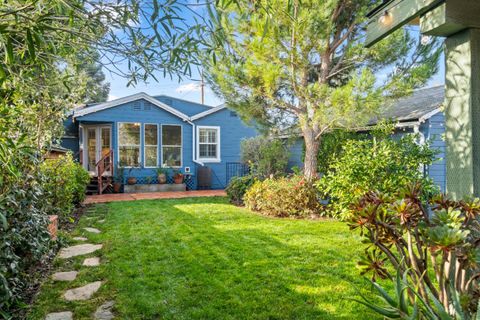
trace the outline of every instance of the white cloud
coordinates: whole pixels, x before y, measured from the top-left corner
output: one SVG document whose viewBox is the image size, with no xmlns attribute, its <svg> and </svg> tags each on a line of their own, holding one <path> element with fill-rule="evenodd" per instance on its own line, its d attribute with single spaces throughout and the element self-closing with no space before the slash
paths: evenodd
<svg viewBox="0 0 480 320">
<path fill-rule="evenodd" d="M 180 86 L 175 89 L 175 90 L 177 93 L 194 92 L 200 92 L 201 90 L 201 88 L 200 83 L 188 83 L 186 84 L 180 85 Z"/>
</svg>

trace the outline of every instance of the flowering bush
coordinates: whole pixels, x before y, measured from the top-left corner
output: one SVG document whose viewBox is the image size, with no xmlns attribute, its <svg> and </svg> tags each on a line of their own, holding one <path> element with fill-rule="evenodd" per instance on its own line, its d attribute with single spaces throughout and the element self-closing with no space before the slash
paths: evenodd
<svg viewBox="0 0 480 320">
<path fill-rule="evenodd" d="M 261 136 L 251 138 L 241 141 L 241 161 L 249 166 L 252 174 L 262 179 L 266 177 L 283 175 L 285 174 L 289 156 L 289 151 L 284 141 L 277 139 L 268 138 Z"/>
<path fill-rule="evenodd" d="M 235 177 L 231 179 L 225 191 L 226 191 L 228 197 L 231 203 L 238 205 L 243 205 L 243 198 L 247 190 L 253 185 L 255 181 L 255 177 L 248 175 L 250 176 L 239 177 Z"/>
<path fill-rule="evenodd" d="M 295 175 L 290 177 L 270 178 L 263 181 L 256 181 L 247 191 L 244 197 L 244 201 L 247 208 L 268 215 L 283 217 L 305 217 L 322 213 L 322 206 L 319 201 L 318 196 L 318 192 L 313 183 L 304 179 L 304 177 Z"/>
</svg>

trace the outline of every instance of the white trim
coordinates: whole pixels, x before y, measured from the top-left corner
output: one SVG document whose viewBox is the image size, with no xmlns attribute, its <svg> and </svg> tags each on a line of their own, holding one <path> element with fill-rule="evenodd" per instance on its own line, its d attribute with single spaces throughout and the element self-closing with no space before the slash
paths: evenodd
<svg viewBox="0 0 480 320">
<path fill-rule="evenodd" d="M 159 139 L 159 127 L 160 127 L 158 123 L 144 123 L 142 124 L 143 130 L 143 168 L 157 168 L 159 163 L 158 154 L 159 156 L 159 144 L 160 146 Z M 147 146 L 145 140 L 145 126 L 147 125 L 154 125 L 156 126 L 157 134 L 157 141 L 156 148 L 157 146 L 156 158 L 156 162 L 155 166 L 147 166 L 146 163 L 146 148 Z M 156 145 L 148 145 L 148 147 L 153 147 Z"/>
<path fill-rule="evenodd" d="M 142 154 L 142 123 L 140 122 L 116 122 L 117 132 L 117 145 L 116 143 L 117 149 L 117 166 L 120 168 L 141 168 L 143 159 Z M 140 143 L 138 146 L 139 148 L 139 155 L 140 157 L 139 162 L 139 166 L 120 166 L 120 137 L 120 124 L 138 124 L 140 125 L 139 134 Z M 124 146 L 132 146 L 134 147 L 138 145 L 123 145 L 121 145 Z"/>
<path fill-rule="evenodd" d="M 196 129 L 196 158 L 201 161 L 205 163 L 210 163 L 221 162 L 221 127 L 219 126 L 197 126 Z M 200 143 L 199 139 L 200 135 L 200 130 L 203 129 L 212 129 L 217 131 L 217 142 L 216 140 L 217 157 L 215 158 L 201 158 L 200 155 Z"/>
<path fill-rule="evenodd" d="M 199 113 L 191 117 L 191 120 L 194 121 L 196 120 L 204 117 L 227 108 L 226 104 L 222 104 L 209 110 Z"/>
<path fill-rule="evenodd" d="M 161 138 L 160 142 L 161 150 L 160 167 L 165 168 L 170 168 L 169 166 L 164 166 L 163 159 L 163 147 L 180 147 L 177 145 L 164 145 L 163 142 L 163 126 L 176 126 L 180 127 L 181 131 L 181 138 L 180 143 L 181 141 L 180 148 L 180 166 L 172 166 L 171 168 L 177 168 L 175 169 L 182 168 L 183 166 L 183 125 L 179 124 L 172 124 L 164 123 L 166 124 L 161 124 Z"/>
<path fill-rule="evenodd" d="M 424 122 L 442 111 L 442 107 L 439 107 L 435 109 L 419 118 L 419 122 L 421 123 L 425 123 Z"/>
<path fill-rule="evenodd" d="M 86 115 L 92 113 L 115 107 L 119 105 L 131 102 L 141 99 L 143 99 L 164 110 L 171 113 L 184 120 L 189 120 L 189 117 L 183 113 L 165 104 L 158 100 L 143 92 L 135 94 L 125 97 L 103 103 L 90 107 L 83 108 L 78 110 L 74 110 L 73 117 L 78 117 Z"/>
<path fill-rule="evenodd" d="M 110 150 L 113 150 L 113 129 L 112 124 L 105 123 L 103 124 L 83 124 L 78 127 L 82 127 L 82 142 L 79 138 L 79 150 L 82 150 L 82 164 L 84 169 L 92 173 L 96 176 L 97 173 L 88 170 L 88 129 L 94 129 L 95 131 L 96 148 L 95 153 L 95 163 L 99 162 L 99 147 L 101 150 L 101 139 L 102 129 L 107 128 L 110 130 Z"/>
</svg>

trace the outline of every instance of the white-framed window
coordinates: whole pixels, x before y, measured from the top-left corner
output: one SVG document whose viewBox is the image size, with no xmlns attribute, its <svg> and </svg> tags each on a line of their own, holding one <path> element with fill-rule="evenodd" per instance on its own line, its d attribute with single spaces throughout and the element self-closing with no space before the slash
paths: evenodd
<svg viewBox="0 0 480 320">
<path fill-rule="evenodd" d="M 162 144 L 162 167 L 172 167 L 177 168 L 182 167 L 182 125 L 162 125 L 162 132 L 161 136 Z"/>
<path fill-rule="evenodd" d="M 214 126 L 197 126 L 197 157 L 199 161 L 206 162 L 220 162 L 220 127 Z"/>
<path fill-rule="evenodd" d="M 144 124 L 144 167 L 148 168 L 157 167 L 158 165 L 158 124 Z"/>
<path fill-rule="evenodd" d="M 140 133 L 141 123 L 118 123 L 118 145 L 119 167 L 140 167 L 141 159 L 141 151 L 140 153 L 141 143 Z"/>
</svg>

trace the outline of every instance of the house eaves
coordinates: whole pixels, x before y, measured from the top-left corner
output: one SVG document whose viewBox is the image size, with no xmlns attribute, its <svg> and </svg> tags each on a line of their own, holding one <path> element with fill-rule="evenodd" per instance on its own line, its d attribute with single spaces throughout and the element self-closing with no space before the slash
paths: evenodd
<svg viewBox="0 0 480 320">
<path fill-rule="evenodd" d="M 215 113 L 222 110 L 226 108 L 226 104 L 222 104 L 209 110 L 199 113 L 195 115 L 190 118 L 191 121 L 194 121 L 207 116 L 211 114 Z"/>
<path fill-rule="evenodd" d="M 74 118 L 97 112 L 141 99 L 143 99 L 160 108 L 184 120 L 185 121 L 189 121 L 190 119 L 187 115 L 167 105 L 145 93 L 141 92 L 136 94 L 114 100 L 103 103 L 90 107 L 79 109 L 75 109 L 73 115 Z"/>
</svg>

